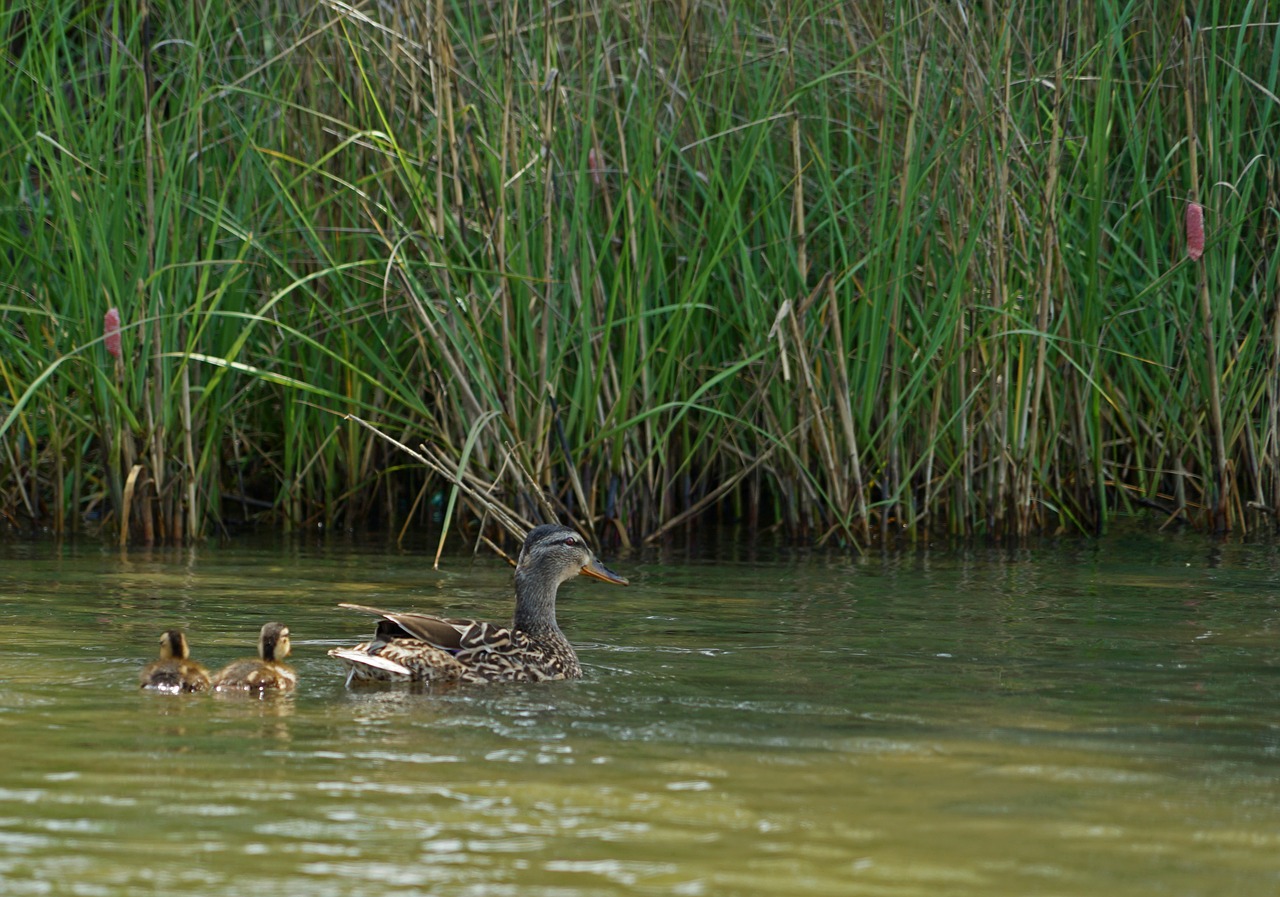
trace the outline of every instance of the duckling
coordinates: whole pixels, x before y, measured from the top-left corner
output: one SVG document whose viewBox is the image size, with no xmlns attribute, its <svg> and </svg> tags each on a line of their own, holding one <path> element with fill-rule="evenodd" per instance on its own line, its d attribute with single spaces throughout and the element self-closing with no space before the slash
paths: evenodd
<svg viewBox="0 0 1280 897">
<path fill-rule="evenodd" d="M 273 689 L 288 690 L 296 686 L 297 676 L 293 669 L 282 662 L 289 654 L 291 650 L 288 628 L 283 624 L 271 621 L 261 628 L 258 644 L 259 657 L 236 660 L 218 672 L 212 679 L 213 688 L 218 691 L 240 690 L 245 691 Z"/>
<path fill-rule="evenodd" d="M 210 685 L 210 677 L 202 665 L 189 659 L 189 647 L 183 632 L 178 629 L 168 629 L 161 635 L 159 659 L 145 666 L 140 673 L 140 687 L 174 694 L 196 692 L 207 689 Z"/>
<path fill-rule="evenodd" d="M 347 683 L 371 681 L 416 681 L 478 683 L 496 681 L 532 681 L 579 678 L 583 672 L 575 651 L 558 626 L 554 611 L 559 585 L 581 574 L 615 584 L 628 585 L 628 581 L 601 564 L 580 534 L 565 526 L 554 524 L 535 527 L 525 538 L 515 572 L 515 612 L 510 628 L 473 620 L 455 620 L 417 613 L 400 613 L 348 603 L 340 606 L 380 616 L 373 640 L 348 648 L 335 648 L 328 653 L 348 665 Z"/>
</svg>

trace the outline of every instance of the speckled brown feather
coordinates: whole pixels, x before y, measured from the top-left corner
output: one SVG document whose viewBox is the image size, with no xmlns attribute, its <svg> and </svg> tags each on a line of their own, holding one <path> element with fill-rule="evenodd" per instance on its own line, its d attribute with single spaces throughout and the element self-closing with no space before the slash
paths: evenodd
<svg viewBox="0 0 1280 897">
<path fill-rule="evenodd" d="M 349 663 L 349 683 L 404 680 L 471 683 L 540 681 L 579 678 L 583 671 L 569 643 L 562 638 L 558 644 L 534 638 L 525 633 L 485 622 L 472 622 L 461 636 L 456 651 L 451 652 L 423 639 L 404 637 L 366 642 L 349 649 L 334 649 L 328 653 Z M 370 657 L 390 663 L 370 663 Z M 391 669 L 389 664 L 398 665 L 402 670 Z"/>
</svg>

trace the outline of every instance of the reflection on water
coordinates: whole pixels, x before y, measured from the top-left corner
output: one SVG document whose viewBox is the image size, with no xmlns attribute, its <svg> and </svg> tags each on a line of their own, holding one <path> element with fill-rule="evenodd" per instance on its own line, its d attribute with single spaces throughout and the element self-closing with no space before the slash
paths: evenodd
<svg viewBox="0 0 1280 897">
<path fill-rule="evenodd" d="M 500 619 L 509 615 L 510 574 L 498 561 L 457 559 L 441 574 L 414 555 L 357 547 L 235 545 L 121 556 L 94 546 L 0 545 L 0 605 L 7 642 L 0 673 L 0 893 L 116 894 L 179 888 L 195 896 L 251 893 L 528 895 L 701 894 L 1026 895 L 1266 894 L 1280 891 L 1280 803 L 1275 800 L 1280 727 L 1274 704 L 1280 648 L 1280 553 L 1267 546 L 1217 545 L 1183 537 L 1131 538 L 1030 550 L 944 552 L 866 559 L 727 546 L 717 555 L 611 557 L 635 585 L 622 593 L 568 585 L 560 615 L 589 672 L 582 682 L 442 689 L 347 688 L 326 650 L 362 639 L 368 627 L 335 605 L 342 600 Z M 139 692 L 135 677 L 165 627 L 185 628 L 195 657 L 212 668 L 242 654 L 265 620 L 288 623 L 301 682 L 295 694 L 174 696 Z"/>
</svg>

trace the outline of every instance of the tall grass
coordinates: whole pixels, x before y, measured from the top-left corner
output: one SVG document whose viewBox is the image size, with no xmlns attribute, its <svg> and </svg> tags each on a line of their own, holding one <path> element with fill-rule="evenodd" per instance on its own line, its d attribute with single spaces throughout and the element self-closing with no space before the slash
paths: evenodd
<svg viewBox="0 0 1280 897">
<path fill-rule="evenodd" d="M 1267 527 L 1280 503 L 1280 327 L 1275 196 L 1280 38 L 1265 4 L 1201 3 L 1188 20 L 1163 3 L 886 4 L 705 2 L 561 5 L 547 3 L 87 4 L 51 0 L 38 17 L 21 6 L 0 12 L 7 73 L 0 113 L 0 284 L 0 508 L 12 527 L 105 528 L 123 540 L 189 540 L 241 521 L 274 521 L 284 528 L 402 526 L 434 516 L 466 526 L 492 501 L 526 521 L 553 513 L 626 543 L 696 522 L 737 520 L 817 541 L 1106 529 L 1109 519 L 1138 510 L 1215 529 Z M 1200 263 L 1184 258 L 1184 207 L 1204 203 L 1209 241 Z M 117 362 L 102 340 L 106 309 L 120 309 L 124 352 Z M 419 465 L 360 421 L 411 447 L 426 444 L 433 467 Z"/>
</svg>

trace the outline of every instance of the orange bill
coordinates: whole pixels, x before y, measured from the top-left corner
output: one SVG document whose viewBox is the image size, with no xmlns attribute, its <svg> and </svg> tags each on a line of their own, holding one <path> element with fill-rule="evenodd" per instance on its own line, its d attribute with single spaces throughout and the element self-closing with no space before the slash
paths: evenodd
<svg viewBox="0 0 1280 897">
<path fill-rule="evenodd" d="M 593 557 L 590 562 L 582 567 L 580 571 L 580 575 L 596 578 L 606 582 L 622 585 L 629 585 L 628 580 L 610 570 Z"/>
</svg>

